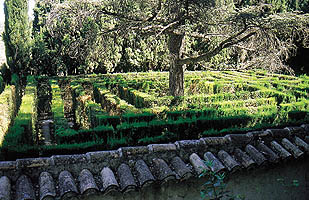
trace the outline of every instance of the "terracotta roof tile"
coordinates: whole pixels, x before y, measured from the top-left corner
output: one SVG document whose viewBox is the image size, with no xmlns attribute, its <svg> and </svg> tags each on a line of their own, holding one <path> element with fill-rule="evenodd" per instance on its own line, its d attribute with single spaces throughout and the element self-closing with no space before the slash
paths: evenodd
<svg viewBox="0 0 309 200">
<path fill-rule="evenodd" d="M 299 147 L 304 151 L 308 153 L 309 153 L 309 146 L 305 141 L 298 137 L 295 137 L 295 144 Z"/>
<path fill-rule="evenodd" d="M 24 199 L 30 200 L 34 200 L 36 199 L 34 189 L 31 180 L 25 175 L 21 175 L 16 182 L 16 200 L 26 200 Z"/>
<path fill-rule="evenodd" d="M 277 138 L 288 137 L 290 136 L 290 132 L 289 129 L 268 129 L 265 131 L 269 131 L 271 134 L 273 138 Z"/>
<path fill-rule="evenodd" d="M 137 173 L 137 178 L 140 186 L 142 187 L 147 186 L 149 185 L 155 181 L 155 179 L 150 171 L 149 167 L 147 165 L 144 161 L 145 160 L 137 160 L 135 164 L 135 169 Z"/>
<path fill-rule="evenodd" d="M 42 172 L 40 175 L 39 179 L 40 193 L 40 200 L 44 200 L 50 198 L 54 198 L 56 197 L 56 193 L 55 184 L 53 179 L 50 173 L 46 172 Z"/>
<path fill-rule="evenodd" d="M 250 169 L 254 168 L 256 164 L 252 158 L 246 153 L 241 150 L 242 149 L 236 148 L 234 152 L 234 155 L 238 162 L 242 164 L 243 167 L 249 170 Z"/>
<path fill-rule="evenodd" d="M 26 159 L 17 159 L 16 162 L 16 167 L 17 169 L 30 168 L 35 168 L 44 167 L 53 166 L 54 164 L 54 160 L 51 158 L 30 158 Z"/>
<path fill-rule="evenodd" d="M 190 162 L 194 168 L 194 169 L 197 174 L 197 175 L 201 175 L 204 171 L 204 170 L 208 170 L 209 169 L 201 158 L 195 153 L 194 153 L 190 155 Z"/>
<path fill-rule="evenodd" d="M 225 170 L 225 166 L 223 166 L 223 164 L 210 152 L 206 152 L 204 155 L 204 159 L 206 162 L 210 162 L 210 164 L 208 165 L 211 170 L 216 173 L 221 172 Z"/>
<path fill-rule="evenodd" d="M 60 195 L 62 199 L 68 199 L 77 195 L 78 193 L 78 191 L 73 177 L 70 172 L 66 171 L 62 171 L 59 175 L 59 179 L 58 181 L 59 185 Z"/>
<path fill-rule="evenodd" d="M 255 147 L 249 144 L 249 145 L 246 146 L 245 150 L 250 156 L 259 166 L 265 164 L 265 163 L 267 160 L 263 155 L 262 153 L 258 151 Z"/>
<path fill-rule="evenodd" d="M 172 180 L 180 181 L 198 175 L 211 168 L 214 172 L 227 171 L 231 173 L 243 169 L 253 169 L 262 166 L 271 166 L 264 164 L 278 165 L 288 159 L 299 159 L 309 153 L 309 125 L 303 125 L 299 127 L 289 127 L 282 129 L 269 129 L 265 131 L 256 131 L 243 134 L 228 135 L 223 137 L 210 137 L 197 140 L 184 140 L 169 144 L 155 144 L 137 147 L 124 147 L 117 150 L 90 152 L 85 154 L 69 155 L 58 155 L 47 158 L 33 158 L 19 159 L 15 161 L 6 161 L 0 162 L 0 199 L 8 200 L 13 199 L 37 199 L 41 200 L 60 199 L 77 199 L 82 196 L 106 194 L 112 191 L 120 191 L 126 193 L 133 190 L 137 191 L 156 182 L 163 183 Z M 209 161 L 213 163 L 210 168 L 206 166 L 205 161 Z"/>
<path fill-rule="evenodd" d="M 271 144 L 272 151 L 273 149 L 274 151 L 275 152 L 284 160 L 290 159 L 292 155 L 278 143 L 276 141 L 272 141 Z"/>
<path fill-rule="evenodd" d="M 134 178 L 130 169 L 128 165 L 123 163 L 123 164 L 120 165 L 117 171 L 118 179 L 119 177 L 119 182 L 121 189 L 122 192 L 127 192 L 138 189 L 137 188 L 137 184 L 135 182 Z"/>
<path fill-rule="evenodd" d="M 303 152 L 300 150 L 293 144 L 287 139 L 285 138 L 283 138 L 281 142 L 284 147 L 290 152 L 292 153 L 295 158 L 297 158 L 303 156 L 304 152 Z"/>
<path fill-rule="evenodd" d="M 6 200 L 10 200 L 11 198 L 11 184 L 9 178 L 5 176 L 2 176 L 0 179 L 0 199 Z"/>
<path fill-rule="evenodd" d="M 258 146 L 257 144 L 257 148 L 270 162 L 274 163 L 278 163 L 280 158 L 279 157 L 278 155 L 263 143 L 259 142 Z"/>
<path fill-rule="evenodd" d="M 103 185 L 102 191 L 105 193 L 112 192 L 110 191 L 115 191 L 119 190 L 119 185 L 112 170 L 110 168 L 106 167 L 104 167 L 101 172 L 101 176 Z"/>
<path fill-rule="evenodd" d="M 74 155 L 57 155 L 50 157 L 53 159 L 54 165 L 65 165 L 81 163 L 87 163 L 88 161 L 86 155 L 82 154 L 76 154 Z"/>
<path fill-rule="evenodd" d="M 89 195 L 97 193 L 98 191 L 99 190 L 95 181 L 92 173 L 87 169 L 83 169 L 79 175 L 78 182 L 79 180 L 80 191 L 82 195 L 84 195 L 89 196 Z"/>
<path fill-rule="evenodd" d="M 157 179 L 158 181 L 163 182 L 167 182 L 167 181 L 176 179 L 176 175 L 170 168 L 164 160 L 159 158 L 154 158 L 152 161 L 152 165 L 153 173 Z"/>
<path fill-rule="evenodd" d="M 224 150 L 220 150 L 218 153 L 218 156 L 219 158 L 227 168 L 230 172 L 234 172 L 239 170 L 240 168 L 240 164 L 230 155 L 225 151 Z"/>
<path fill-rule="evenodd" d="M 15 169 L 16 167 L 16 161 L 3 161 L 1 162 L 0 163 L 0 170 L 6 170 Z"/>
<path fill-rule="evenodd" d="M 174 170 L 180 178 L 182 180 L 184 180 L 190 178 L 192 176 L 192 172 L 191 170 L 184 162 L 181 158 L 177 156 L 178 157 L 174 157 L 171 162 L 171 165 Z"/>
</svg>

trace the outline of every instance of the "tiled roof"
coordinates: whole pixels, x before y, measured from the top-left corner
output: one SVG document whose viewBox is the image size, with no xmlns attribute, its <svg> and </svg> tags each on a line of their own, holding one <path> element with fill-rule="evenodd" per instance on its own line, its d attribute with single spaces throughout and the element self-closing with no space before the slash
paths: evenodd
<svg viewBox="0 0 309 200">
<path fill-rule="evenodd" d="M 269 129 L 265 131 L 257 131 L 244 134 L 233 134 L 222 137 L 209 137 L 196 140 L 184 140 L 169 144 L 152 144 L 147 146 L 133 147 L 124 147 L 117 150 L 109 151 L 92 152 L 76 155 L 58 155 L 46 158 L 19 159 L 15 161 L 0 162 L 0 199 L 6 200 L 13 199 L 19 200 L 34 199 L 44 200 L 57 198 L 62 199 L 69 199 L 75 196 L 79 196 L 95 194 L 105 194 L 115 190 L 124 193 L 132 191 L 141 190 L 145 187 L 157 183 L 161 184 L 170 180 L 181 181 L 200 174 L 209 167 L 203 161 L 212 161 L 211 171 L 232 173 L 242 170 L 278 165 L 290 159 L 300 159 L 309 153 L 309 125 L 303 125 L 299 127 L 290 127 L 282 129 Z"/>
</svg>

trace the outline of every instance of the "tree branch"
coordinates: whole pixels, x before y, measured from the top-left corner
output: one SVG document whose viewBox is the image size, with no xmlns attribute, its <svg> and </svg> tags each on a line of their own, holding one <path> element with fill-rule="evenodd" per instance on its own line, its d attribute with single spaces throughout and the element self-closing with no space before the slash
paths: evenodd
<svg viewBox="0 0 309 200">
<path fill-rule="evenodd" d="M 256 32 L 252 32 L 250 33 L 249 33 L 245 36 L 237 40 L 234 41 L 232 40 L 236 38 L 233 36 L 232 36 L 219 44 L 215 49 L 209 52 L 196 57 L 192 57 L 183 59 L 182 58 L 179 62 L 184 65 L 185 64 L 189 64 L 196 63 L 202 61 L 209 61 L 212 57 L 216 55 L 222 50 L 229 47 L 246 40 L 256 34 Z M 242 34 L 243 34 L 244 30 L 235 35 L 237 36 L 236 37 Z"/>
</svg>

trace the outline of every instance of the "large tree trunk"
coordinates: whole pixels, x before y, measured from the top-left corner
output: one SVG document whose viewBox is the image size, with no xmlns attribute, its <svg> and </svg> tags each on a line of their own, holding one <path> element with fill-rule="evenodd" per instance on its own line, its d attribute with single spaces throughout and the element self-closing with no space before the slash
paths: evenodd
<svg viewBox="0 0 309 200">
<path fill-rule="evenodd" d="M 180 63 L 180 58 L 182 57 L 184 41 L 184 35 L 169 34 L 169 38 L 168 45 L 170 56 L 170 60 L 169 81 L 169 89 L 170 95 L 176 97 L 180 96 L 184 96 L 184 65 Z"/>
</svg>

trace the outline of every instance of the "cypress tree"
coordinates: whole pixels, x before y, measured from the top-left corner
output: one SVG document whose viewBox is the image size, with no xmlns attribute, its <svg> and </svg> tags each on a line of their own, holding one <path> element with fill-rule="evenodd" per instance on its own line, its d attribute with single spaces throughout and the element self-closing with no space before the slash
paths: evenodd
<svg viewBox="0 0 309 200">
<path fill-rule="evenodd" d="M 15 73 L 21 75 L 25 75 L 30 72 L 29 65 L 31 53 L 31 32 L 30 25 L 28 17 L 28 0 L 5 0 L 4 10 L 5 14 L 5 26 L 4 30 L 3 37 L 5 44 L 7 63 L 12 73 Z"/>
</svg>

